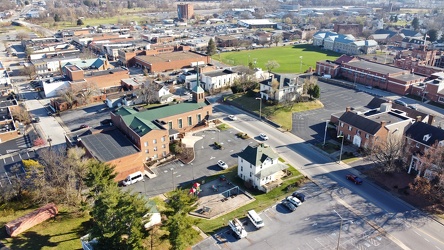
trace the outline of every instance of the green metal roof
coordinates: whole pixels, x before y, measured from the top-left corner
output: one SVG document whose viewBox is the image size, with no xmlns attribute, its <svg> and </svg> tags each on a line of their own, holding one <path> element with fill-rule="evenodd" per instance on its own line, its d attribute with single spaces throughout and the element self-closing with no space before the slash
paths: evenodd
<svg viewBox="0 0 444 250">
<path fill-rule="evenodd" d="M 278 157 L 278 155 L 269 147 L 262 145 L 264 144 L 260 144 L 256 146 L 247 146 L 242 152 L 238 154 L 238 156 L 255 166 L 259 166 L 260 165 L 268 158 L 274 159 Z"/>
<path fill-rule="evenodd" d="M 159 124 L 154 123 L 155 120 L 160 120 L 164 118 L 180 114 L 185 113 L 202 108 L 209 105 L 204 102 L 202 103 L 188 102 L 187 102 L 166 106 L 138 112 L 132 109 L 126 107 L 122 107 L 115 111 L 115 114 L 122 116 L 122 118 L 126 125 L 133 129 L 139 136 L 143 136 L 150 131 L 156 129 L 165 129 Z"/>
<path fill-rule="evenodd" d="M 192 92 L 199 93 L 204 93 L 203 87 L 202 89 L 199 85 L 196 85 L 192 90 Z"/>
</svg>

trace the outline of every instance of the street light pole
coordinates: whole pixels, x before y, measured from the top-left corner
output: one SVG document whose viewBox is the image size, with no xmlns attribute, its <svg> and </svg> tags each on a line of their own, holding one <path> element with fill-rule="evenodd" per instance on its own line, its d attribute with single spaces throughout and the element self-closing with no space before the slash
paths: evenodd
<svg viewBox="0 0 444 250">
<path fill-rule="evenodd" d="M 49 137 L 51 136 L 48 136 L 47 141 L 49 144 L 50 150 L 52 146 L 52 143 L 51 145 L 52 139 Z"/>
<path fill-rule="evenodd" d="M 340 218 L 340 226 L 338 238 L 337 244 L 337 248 L 335 249 L 339 250 L 340 241 L 340 237 L 342 229 L 343 219 L 342 217 L 337 211 L 333 210 Z"/>
<path fill-rule="evenodd" d="M 170 168 L 172 174 L 172 178 L 173 192 L 175 190 L 174 177 L 174 168 Z"/>
<path fill-rule="evenodd" d="M 327 127 L 329 120 L 326 120 L 325 129 L 324 136 L 324 140 L 323 145 L 324 147 L 326 143 L 326 139 Z"/>
<path fill-rule="evenodd" d="M 260 121 L 262 121 L 261 110 L 261 108 L 262 98 L 257 98 L 255 99 L 260 100 L 260 110 L 259 117 L 260 115 L 259 119 L 260 117 Z"/>
<path fill-rule="evenodd" d="M 341 163 L 342 155 L 343 147 L 344 139 L 344 135 L 341 135 L 337 136 L 337 138 L 341 138 L 342 136 L 342 139 L 339 158 L 339 163 Z"/>
</svg>

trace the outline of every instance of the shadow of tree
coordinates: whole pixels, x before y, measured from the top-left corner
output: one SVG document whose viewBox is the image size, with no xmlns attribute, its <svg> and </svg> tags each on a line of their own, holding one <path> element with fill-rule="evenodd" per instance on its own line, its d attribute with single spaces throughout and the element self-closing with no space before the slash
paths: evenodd
<svg viewBox="0 0 444 250">
<path fill-rule="evenodd" d="M 16 238 L 12 238 L 11 243 L 11 249 L 41 249 L 44 247 L 57 247 L 58 243 L 50 242 L 51 235 L 42 235 L 37 233 L 33 231 L 27 231 Z"/>
</svg>

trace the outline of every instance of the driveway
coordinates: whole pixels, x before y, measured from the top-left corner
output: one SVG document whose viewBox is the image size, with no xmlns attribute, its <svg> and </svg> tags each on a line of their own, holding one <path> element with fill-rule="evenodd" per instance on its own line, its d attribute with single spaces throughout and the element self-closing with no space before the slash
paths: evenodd
<svg viewBox="0 0 444 250">
<path fill-rule="evenodd" d="M 150 180 L 147 177 L 145 182 L 139 182 L 123 189 L 132 189 L 136 192 L 145 193 L 149 197 L 164 193 L 170 191 L 175 187 L 187 184 L 194 179 L 217 174 L 221 169 L 217 164 L 217 160 L 223 160 L 227 165 L 231 167 L 237 164 L 237 153 L 242 151 L 249 144 L 255 145 L 257 141 L 250 139 L 245 140 L 237 138 L 235 135 L 238 131 L 231 128 L 227 130 L 218 132 L 215 130 L 205 130 L 193 134 L 203 138 L 195 143 L 195 160 L 189 164 L 183 164 L 177 161 L 152 169 L 158 176 Z M 222 150 L 216 149 L 211 145 L 218 140 L 223 146 Z"/>
</svg>

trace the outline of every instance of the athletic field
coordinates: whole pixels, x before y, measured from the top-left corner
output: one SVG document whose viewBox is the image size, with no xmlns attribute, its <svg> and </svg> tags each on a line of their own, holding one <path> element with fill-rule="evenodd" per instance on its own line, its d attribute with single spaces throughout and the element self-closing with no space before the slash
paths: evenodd
<svg viewBox="0 0 444 250">
<path fill-rule="evenodd" d="M 265 48 L 222 53 L 213 55 L 213 58 L 229 65 L 243 65 L 247 66 L 250 62 L 255 63 L 255 67 L 261 68 L 265 71 L 266 69 L 265 64 L 270 60 L 274 60 L 279 63 L 280 67 L 272 70 L 273 72 L 280 73 L 298 73 L 306 71 L 310 66 L 315 69 L 317 61 L 326 59 L 333 60 L 337 59 L 341 54 L 330 51 L 320 49 L 311 45 L 305 44 L 294 46 L 290 45 L 278 47 Z"/>
</svg>

